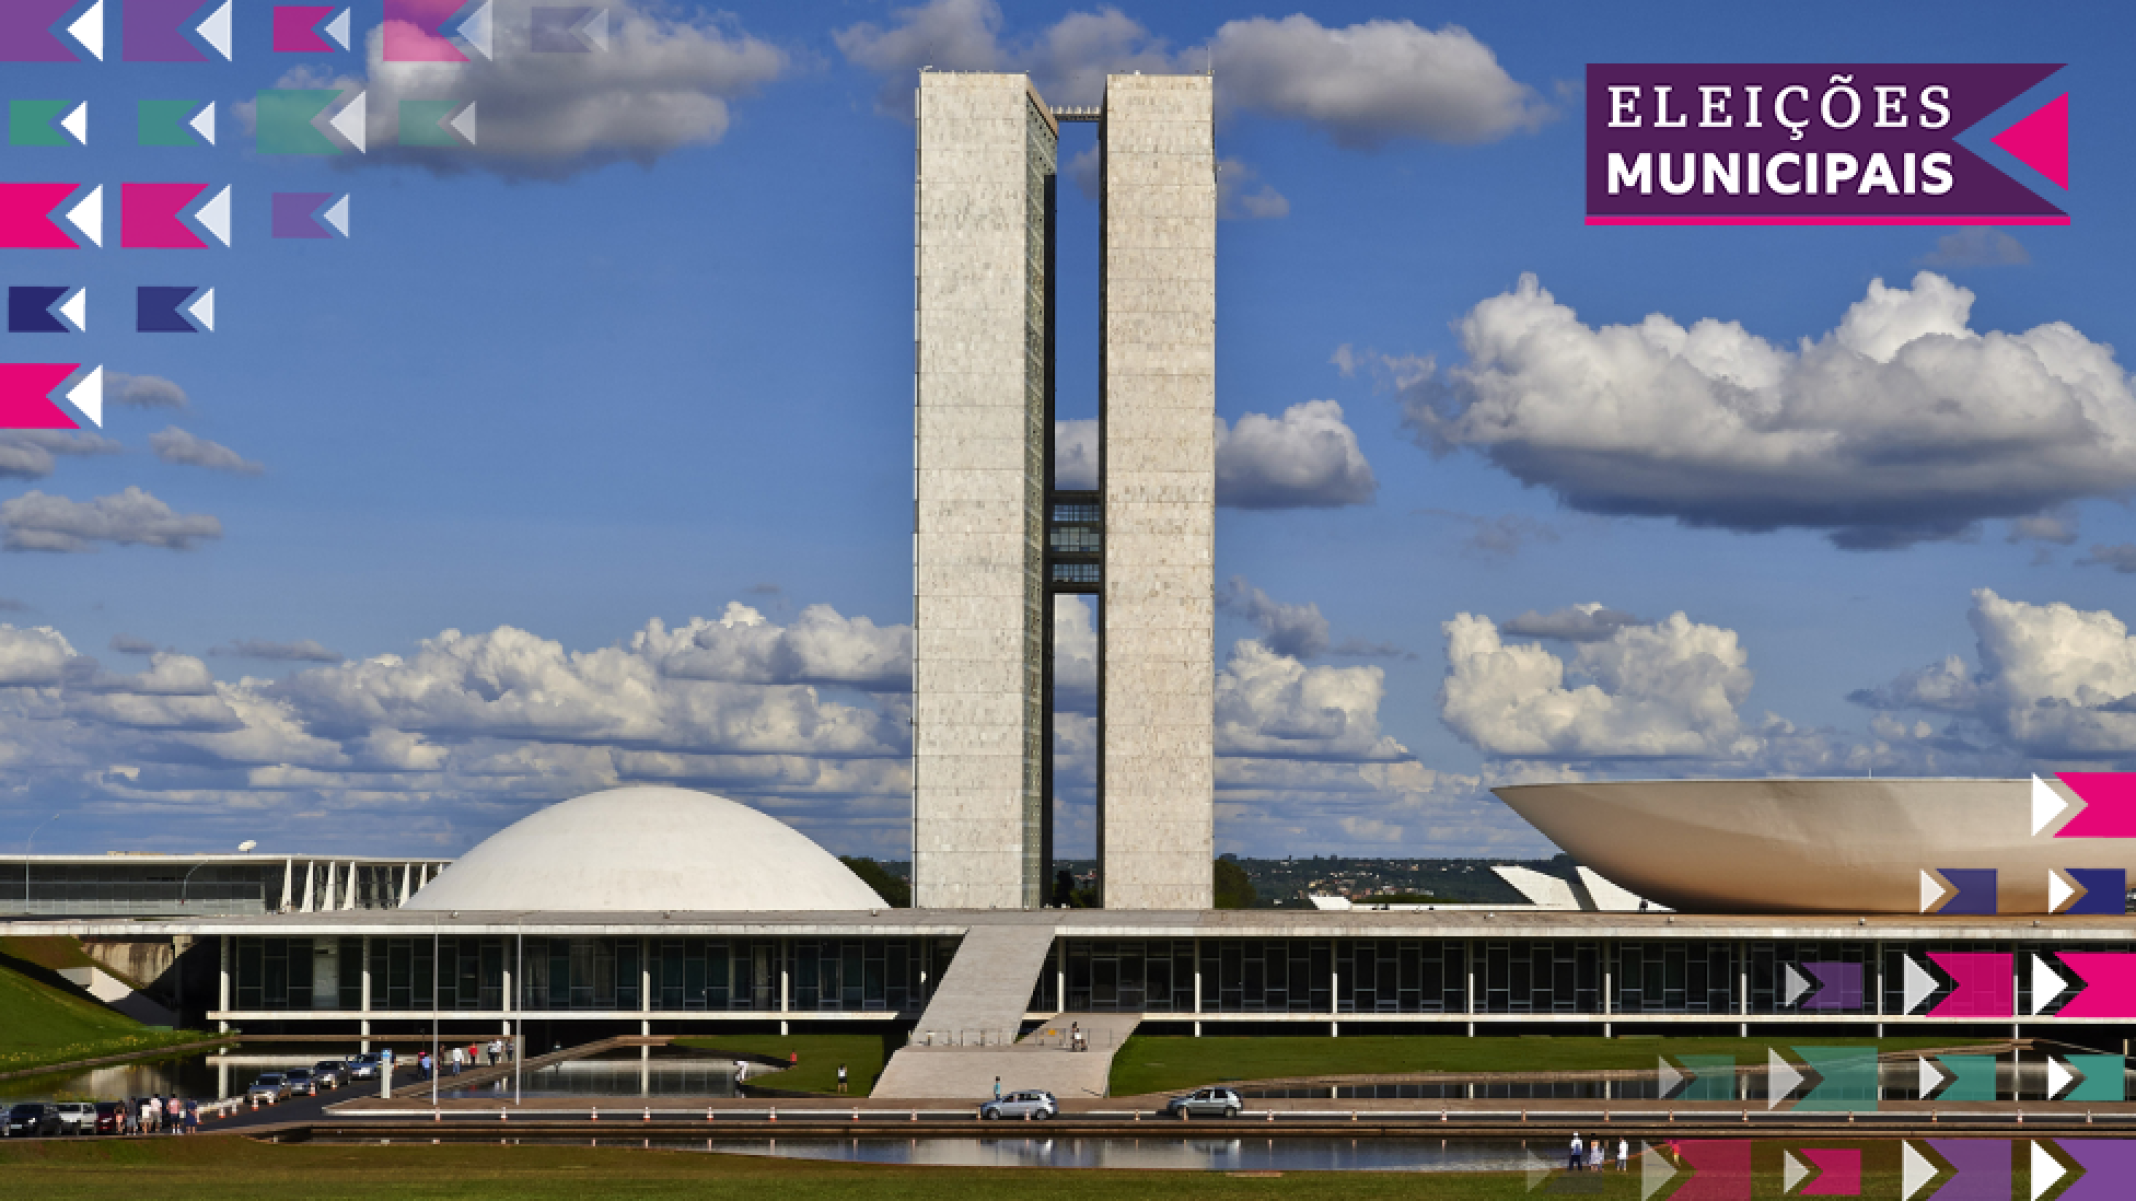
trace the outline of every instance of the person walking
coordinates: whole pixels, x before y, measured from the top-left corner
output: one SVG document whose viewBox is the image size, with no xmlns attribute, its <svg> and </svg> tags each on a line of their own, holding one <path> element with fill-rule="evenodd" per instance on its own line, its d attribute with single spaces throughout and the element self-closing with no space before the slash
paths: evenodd
<svg viewBox="0 0 2136 1201">
<path fill-rule="evenodd" d="M 502 1053 L 502 1039 L 493 1039 L 490 1043 L 488 1048 L 489 1064 L 494 1067 L 497 1063 Z"/>
<path fill-rule="evenodd" d="M 1606 1145 L 1606 1138 L 1599 1137 L 1590 1145 L 1589 1169 L 1599 1173 L 1604 1169 L 1607 1154 Z"/>
<path fill-rule="evenodd" d="M 1001 1079 L 998 1075 L 994 1078 L 993 1087 L 993 1098 L 997 1103 L 1002 1098 L 1003 1092 Z"/>
<path fill-rule="evenodd" d="M 136 1135 L 145 1135 L 152 1132 L 153 1116 L 154 1111 L 150 1098 L 142 1098 L 139 1103 L 135 1129 Z"/>
<path fill-rule="evenodd" d="M 187 1135 L 197 1134 L 199 1129 L 199 1112 L 197 1100 L 189 1099 L 185 1102 L 183 1111 L 184 1130 Z"/>
<path fill-rule="evenodd" d="M 1082 1041 L 1083 1037 L 1078 1023 L 1072 1021 L 1069 1036 L 1069 1049 L 1074 1052 L 1083 1050 Z"/>
<path fill-rule="evenodd" d="M 178 1095 L 174 1093 L 166 1101 L 166 1133 L 175 1135 L 182 1132 L 183 1112 L 182 1103 Z"/>
<path fill-rule="evenodd" d="M 1617 1150 L 1616 1160 L 1618 1172 L 1628 1172 L 1629 1148 L 1627 1139 L 1620 1137 Z"/>
<path fill-rule="evenodd" d="M 1585 1162 L 1585 1147 L 1581 1137 L 1576 1131 L 1571 1138 L 1568 1164 L 1569 1170 L 1576 1171 L 1583 1170 Z"/>
<path fill-rule="evenodd" d="M 451 1050 L 451 1075 L 458 1076 L 462 1071 L 464 1055 L 463 1049 L 456 1045 Z"/>
<path fill-rule="evenodd" d="M 735 1063 L 735 1084 L 738 1092 L 745 1080 L 748 1068 L 748 1061 L 737 1059 Z"/>
<path fill-rule="evenodd" d="M 837 1092 L 842 1095 L 848 1093 L 848 1069 L 846 1063 L 840 1063 L 837 1069 L 836 1079 L 837 1085 Z"/>
</svg>

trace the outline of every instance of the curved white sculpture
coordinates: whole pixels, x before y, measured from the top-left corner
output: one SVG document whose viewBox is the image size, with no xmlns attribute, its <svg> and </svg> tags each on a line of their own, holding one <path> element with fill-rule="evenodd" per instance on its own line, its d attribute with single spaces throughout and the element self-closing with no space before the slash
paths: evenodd
<svg viewBox="0 0 2136 1201">
<path fill-rule="evenodd" d="M 1622 887 L 1678 911 L 1698 913 L 1771 912 L 1923 913 L 1923 871 L 1996 868 L 1999 913 L 2051 913 L 2049 874 L 2056 869 L 2111 868 L 2136 871 L 2136 839 L 2054 837 L 2067 817 L 2036 828 L 2031 780 L 1851 779 L 1686 780 L 1562 783 L 1500 787 L 1494 793 L 1575 859 Z"/>
<path fill-rule="evenodd" d="M 885 907 L 880 897 L 837 859 L 807 837 L 758 810 L 709 793 L 666 787 L 627 787 L 582 796 L 538 811 L 480 842 L 402 906 L 423 911 L 723 912 L 779 910 L 850 911 Z"/>
</svg>

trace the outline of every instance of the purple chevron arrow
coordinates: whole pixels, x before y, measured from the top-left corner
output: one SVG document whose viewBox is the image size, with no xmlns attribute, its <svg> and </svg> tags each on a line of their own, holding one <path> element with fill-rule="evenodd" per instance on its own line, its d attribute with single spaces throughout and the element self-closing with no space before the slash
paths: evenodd
<svg viewBox="0 0 2136 1201">
<path fill-rule="evenodd" d="M 2009 1201 L 2013 1175 L 2010 1140 L 1930 1140 L 1930 1146 L 1955 1170 L 1956 1175 L 1933 1194 L 1933 1201 Z"/>
<path fill-rule="evenodd" d="M 0 62 L 80 62 L 79 55 L 57 37 L 51 29 L 75 6 L 75 0 L 8 0 L 0 5 Z"/>
<path fill-rule="evenodd" d="M 2129 1181 L 2136 1178 L 2136 1140 L 2063 1139 L 2056 1141 L 2056 1146 L 2083 1170 L 2084 1175 L 2062 1193 L 2058 1201 L 2117 1201 L 2126 1196 Z"/>
<path fill-rule="evenodd" d="M 1801 1004 L 1800 1009 L 1857 1011 L 1863 1007 L 1863 964 L 1848 962 L 1805 962 L 1798 965 L 1815 978 L 1819 986 L 1816 992 Z"/>
</svg>

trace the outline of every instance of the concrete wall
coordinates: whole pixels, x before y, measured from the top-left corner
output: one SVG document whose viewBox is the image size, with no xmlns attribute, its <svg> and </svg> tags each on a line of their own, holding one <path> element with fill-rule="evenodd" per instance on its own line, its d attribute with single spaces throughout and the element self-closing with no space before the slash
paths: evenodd
<svg viewBox="0 0 2136 1201">
<path fill-rule="evenodd" d="M 1103 363 L 1101 406 L 1105 516 L 1101 660 L 1102 798 L 1100 857 L 1106 908 L 1208 908 L 1212 905 L 1214 389 L 1216 181 L 1213 147 L 1213 80 L 1207 76 L 1115 76 L 1108 78 L 1101 132 L 1103 160 Z"/>
<path fill-rule="evenodd" d="M 1036 845 L 1040 804 L 1042 596 L 1044 496 L 1046 192 L 1058 132 L 1023 75 L 923 73 L 917 103 L 916 261 L 914 797 L 914 904 L 941 908 L 1004 908 L 1037 905 L 1043 883 Z"/>
</svg>

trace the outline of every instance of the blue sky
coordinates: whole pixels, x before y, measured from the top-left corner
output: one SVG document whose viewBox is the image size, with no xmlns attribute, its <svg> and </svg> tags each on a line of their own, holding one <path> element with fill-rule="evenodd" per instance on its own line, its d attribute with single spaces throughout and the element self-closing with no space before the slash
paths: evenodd
<svg viewBox="0 0 2136 1201">
<path fill-rule="evenodd" d="M 1801 5 L 1718 15 L 1677 5 L 1140 5 L 622 4 L 600 75 L 513 50 L 515 3 L 501 5 L 498 63 L 426 74 L 350 55 L 274 56 L 264 3 L 240 4 L 234 64 L 9 65 L 8 98 L 88 98 L 91 146 L 0 151 L 6 180 L 185 180 L 235 185 L 236 245 L 191 252 L 105 250 L 0 252 L 6 283 L 87 285 L 89 333 L 0 336 L 7 361 L 97 361 L 138 381 L 95 440 L 0 436 L 0 656 L 0 815 L 45 827 L 39 849 L 266 847 L 455 852 L 536 805 L 613 782 L 673 780 L 758 803 L 840 850 L 905 858 L 903 626 L 910 621 L 911 127 L 896 109 L 917 65 L 1029 71 L 1058 103 L 1079 103 L 1105 69 L 1216 69 L 1229 200 L 1219 236 L 1218 403 L 1234 456 L 1219 528 L 1220 848 L 1248 853 L 1516 854 L 1546 845 L 1484 791 L 1492 783 L 1571 776 L 2020 772 L 2136 761 L 2135 421 L 2128 377 L 2131 164 L 2108 116 L 2136 105 L 2129 18 L 2115 5 L 2056 6 L 2013 24 L 2006 7 Z M 2066 61 L 2001 121 L 2071 92 L 2073 187 L 2065 195 L 1992 147 L 1983 151 L 2072 214 L 2064 230 L 1585 228 L 1579 82 L 1589 61 Z M 262 87 L 369 85 L 373 153 L 324 161 L 259 155 L 242 104 Z M 1063 180 L 1059 269 L 1061 417 L 1095 416 L 1096 204 Z M 1696 425 L 1741 398 L 1629 330 L 1650 317 L 1723 323 L 1721 360 L 1764 363 L 1789 414 L 1774 427 L 1699 437 Z M 474 95 L 485 131 L 476 148 L 421 156 L 391 149 L 391 97 Z M 191 337 L 131 332 L 131 289 L 140 284 L 215 286 L 218 331 Z M 138 98 L 216 99 L 216 148 L 136 148 L 131 113 Z M 270 241 L 270 191 L 350 193 L 350 240 Z M 1903 348 L 1873 326 L 1890 310 L 1931 333 Z M 1068 805 L 1063 850 L 1088 849 L 1088 805 Z M 1070 758 L 1089 738 L 1070 696 L 1061 736 Z M 1067 127 L 1063 161 L 1090 149 L 1090 126 Z M 359 36 L 375 38 L 377 2 L 354 6 Z M 1703 480 L 1657 501 L 1654 476 Z"/>
</svg>

